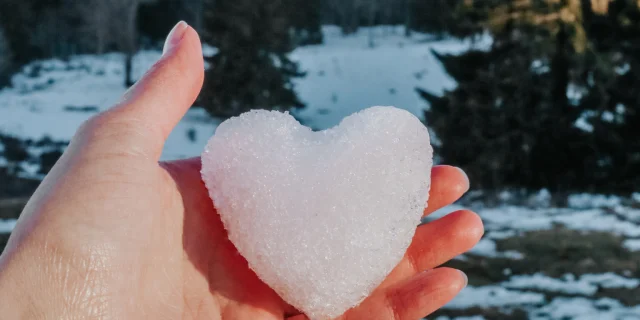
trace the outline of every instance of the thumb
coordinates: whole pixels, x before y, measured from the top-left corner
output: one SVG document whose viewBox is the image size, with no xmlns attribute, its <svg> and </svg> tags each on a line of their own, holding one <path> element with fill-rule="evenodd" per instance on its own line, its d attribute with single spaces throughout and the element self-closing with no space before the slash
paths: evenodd
<svg viewBox="0 0 640 320">
<path fill-rule="evenodd" d="M 73 139 L 93 137 L 100 141 L 100 147 L 112 151 L 129 153 L 132 149 L 136 153 L 156 159 L 160 157 L 166 138 L 191 106 L 201 90 L 204 77 L 204 67 L 201 43 L 197 32 L 184 22 L 180 22 L 172 29 L 167 38 L 162 56 L 139 81 L 125 93 L 120 103 L 109 110 L 88 121 Z M 99 139 L 101 135 L 110 139 Z"/>
</svg>

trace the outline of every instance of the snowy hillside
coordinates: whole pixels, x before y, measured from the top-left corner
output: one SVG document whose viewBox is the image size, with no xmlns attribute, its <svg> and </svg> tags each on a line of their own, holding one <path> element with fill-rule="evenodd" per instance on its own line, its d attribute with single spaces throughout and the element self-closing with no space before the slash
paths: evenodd
<svg viewBox="0 0 640 320">
<path fill-rule="evenodd" d="M 433 42 L 427 42 L 428 36 L 417 34 L 410 38 L 403 37 L 403 29 L 394 27 L 378 27 L 373 29 L 375 47 L 369 47 L 369 30 L 365 29 L 354 35 L 343 37 L 337 27 L 324 27 L 325 43 L 321 45 L 302 47 L 292 53 L 292 58 L 300 63 L 301 69 L 307 72 L 307 77 L 296 80 L 296 89 L 307 107 L 298 114 L 312 127 L 322 129 L 335 125 L 344 117 L 354 112 L 373 105 L 392 105 L 406 109 L 420 117 L 425 104 L 414 91 L 417 86 L 437 92 L 455 85 L 429 51 L 433 49 L 444 52 L 461 52 L 472 44 L 453 40 Z M 46 135 L 57 141 L 69 140 L 80 123 L 92 115 L 114 104 L 124 91 L 122 58 L 120 54 L 108 54 L 100 56 L 88 55 L 71 57 L 68 62 L 56 60 L 34 62 L 13 78 L 14 87 L 0 91 L 0 132 L 24 138 L 40 139 Z M 164 154 L 165 160 L 199 155 L 218 122 L 199 109 L 193 109 L 180 123 L 167 142 Z M 160 51 L 142 51 L 135 56 L 134 73 L 139 78 L 160 56 Z M 215 50 L 206 47 L 205 55 Z"/>
<path fill-rule="evenodd" d="M 479 244 L 470 252 L 447 264 L 465 271 L 469 276 L 469 286 L 454 300 L 429 319 L 447 320 L 518 319 L 580 319 L 625 320 L 640 319 L 640 193 L 629 199 L 598 195 L 572 195 L 566 208 L 549 207 L 548 193 L 542 192 L 527 206 L 503 205 L 491 209 L 480 204 L 470 204 L 483 219 L 487 232 Z M 336 125 L 344 116 L 373 105 L 393 105 L 405 109 L 422 118 L 425 105 L 413 88 L 420 87 L 436 92 L 455 86 L 431 53 L 431 49 L 442 52 L 460 52 L 472 46 L 486 47 L 488 39 L 475 43 L 450 40 L 428 42 L 429 36 L 418 34 L 406 39 L 401 28 L 389 27 L 366 29 L 344 38 L 336 27 L 324 27 L 325 44 L 298 48 L 291 55 L 307 73 L 307 77 L 296 80 L 296 90 L 308 107 L 297 115 L 313 128 L 322 129 Z M 69 61 L 49 60 L 32 63 L 12 79 L 15 86 L 0 91 L 0 132 L 35 141 L 47 136 L 56 141 L 68 141 L 82 121 L 114 104 L 124 91 L 122 55 L 115 54 L 74 56 Z M 165 147 L 163 159 L 174 159 L 199 155 L 219 121 L 211 118 L 201 109 L 192 109 L 172 133 Z M 139 77 L 160 57 L 160 51 L 142 51 L 135 56 L 134 73 Z M 15 220 L 0 220 L 0 241 L 14 227 Z M 454 205 L 430 215 L 429 221 L 462 207 Z M 24 162 L 23 167 L 29 176 L 37 176 L 38 166 Z M 37 155 L 48 150 L 35 143 L 29 147 L 29 153 Z M 368 46 L 370 30 L 374 36 L 374 47 Z M 215 49 L 206 46 L 205 54 L 211 54 Z M 7 164 L 0 157 L 0 166 Z"/>
</svg>

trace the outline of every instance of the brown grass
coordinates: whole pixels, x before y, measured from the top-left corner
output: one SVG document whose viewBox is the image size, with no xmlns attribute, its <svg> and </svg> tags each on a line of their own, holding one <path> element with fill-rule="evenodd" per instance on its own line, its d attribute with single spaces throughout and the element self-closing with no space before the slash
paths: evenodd
<svg viewBox="0 0 640 320">
<path fill-rule="evenodd" d="M 466 261 L 458 260 L 450 261 L 445 265 L 463 270 L 468 276 L 470 286 L 481 286 L 495 284 L 508 280 L 511 274 L 528 274 L 541 273 L 556 278 L 568 273 L 579 276 L 584 274 L 614 272 L 630 278 L 640 278 L 640 252 L 631 252 L 623 246 L 624 238 L 605 232 L 584 232 L 557 227 L 553 229 L 529 232 L 520 235 L 496 241 L 498 249 L 502 251 L 511 250 L 518 251 L 524 255 L 523 260 L 512 260 L 505 258 L 491 258 L 472 255 L 468 255 Z M 451 317 L 481 315 L 490 320 L 497 319 L 515 320 L 528 319 L 525 311 L 516 309 L 509 311 L 492 308 L 475 307 L 462 310 L 440 310 L 429 317 L 430 320 L 442 315 Z M 640 288 L 627 289 L 623 288 L 599 288 L 595 295 L 588 297 L 594 299 L 608 297 L 619 301 L 628 306 L 640 305 Z M 576 296 L 562 293 L 536 290 L 545 295 L 547 302 L 558 296 Z M 511 273 L 505 274 L 504 269 L 509 269 Z"/>
</svg>

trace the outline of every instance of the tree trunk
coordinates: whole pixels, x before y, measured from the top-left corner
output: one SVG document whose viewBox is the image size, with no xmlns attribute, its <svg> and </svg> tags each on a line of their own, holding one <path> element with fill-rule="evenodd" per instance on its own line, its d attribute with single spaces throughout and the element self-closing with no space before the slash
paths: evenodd
<svg viewBox="0 0 640 320">
<path fill-rule="evenodd" d="M 556 36 L 556 46 L 554 55 L 551 62 L 551 71 L 553 75 L 554 85 L 552 91 L 552 98 L 556 107 L 560 109 L 560 113 L 564 115 L 568 112 L 570 107 L 568 102 L 567 93 L 569 82 L 569 60 L 566 52 L 568 44 L 567 26 L 563 22 L 559 22 L 560 28 Z"/>
<path fill-rule="evenodd" d="M 375 16 L 377 7 L 375 2 L 372 0 L 368 0 L 370 1 L 369 5 L 368 20 L 369 29 L 368 38 L 368 44 L 370 48 L 375 48 L 374 30 Z"/>
<path fill-rule="evenodd" d="M 203 16 L 203 0 L 194 0 L 193 9 L 193 15 L 194 23 L 193 27 L 199 32 L 202 31 L 204 17 Z"/>
<path fill-rule="evenodd" d="M 129 5 L 126 20 L 126 25 L 125 29 L 127 33 L 124 37 L 125 67 L 125 78 L 124 83 L 125 87 L 129 87 L 135 83 L 132 76 L 132 69 L 133 57 L 136 51 L 137 46 L 136 18 L 139 5 L 138 0 L 131 0 L 131 2 Z"/>
<path fill-rule="evenodd" d="M 133 79 L 132 78 L 132 65 L 133 55 L 130 51 L 125 54 L 125 72 L 124 70 L 125 77 L 124 84 L 127 88 L 133 85 L 134 83 Z"/>
<path fill-rule="evenodd" d="M 412 0 L 406 0 L 405 7 L 405 36 L 409 38 L 412 34 L 412 14 L 411 10 L 412 6 Z"/>
<path fill-rule="evenodd" d="M 100 55 L 104 53 L 106 45 L 104 44 L 106 43 L 105 39 L 104 24 L 100 24 L 94 28 L 96 28 L 96 53 Z"/>
</svg>

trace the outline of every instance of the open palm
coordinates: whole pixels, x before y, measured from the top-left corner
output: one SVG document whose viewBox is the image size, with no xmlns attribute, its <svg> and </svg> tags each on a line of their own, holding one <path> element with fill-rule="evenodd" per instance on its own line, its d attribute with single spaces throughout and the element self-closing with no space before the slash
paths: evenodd
<svg viewBox="0 0 640 320">
<path fill-rule="evenodd" d="M 200 162 L 198 158 L 157 163 L 166 137 L 195 99 L 203 82 L 203 65 L 199 39 L 191 27 L 178 25 L 161 60 L 125 96 L 122 102 L 108 111 L 91 119 L 80 128 L 66 152 L 43 182 L 25 209 L 4 253 L 0 258 L 0 310 L 9 318 L 184 319 L 276 319 L 303 317 L 257 277 L 230 241 L 200 178 Z M 435 267 L 472 247 L 483 234 L 482 222 L 473 212 L 459 211 L 419 227 L 406 256 L 374 293 L 361 304 L 345 313 L 344 319 L 418 319 L 444 305 L 465 285 L 466 278 L 457 270 Z M 433 169 L 431 194 L 427 214 L 456 200 L 468 189 L 468 182 L 462 172 L 453 167 L 439 166 Z"/>
</svg>

